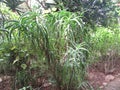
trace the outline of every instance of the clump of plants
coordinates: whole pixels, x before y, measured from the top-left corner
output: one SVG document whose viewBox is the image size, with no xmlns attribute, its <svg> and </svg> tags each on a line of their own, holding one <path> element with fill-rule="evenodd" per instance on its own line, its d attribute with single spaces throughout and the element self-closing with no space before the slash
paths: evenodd
<svg viewBox="0 0 120 90">
<path fill-rule="evenodd" d="M 15 83 L 19 83 L 20 86 L 29 86 L 30 79 L 29 75 L 30 75 L 31 68 L 35 68 L 34 67 L 33 63 L 40 62 L 37 67 L 42 71 L 39 72 L 43 72 L 43 76 L 46 71 L 49 71 L 47 76 L 51 83 L 56 84 L 57 87 L 61 90 L 71 90 L 79 88 L 80 84 L 85 80 L 85 68 L 87 64 L 86 61 L 86 57 L 85 53 L 89 53 L 88 52 L 85 48 L 85 44 L 83 40 L 85 33 L 83 29 L 84 25 L 82 20 L 75 12 L 74 14 L 70 12 L 64 10 L 64 11 L 57 12 L 44 15 L 40 15 L 33 12 L 26 13 L 17 20 L 15 21 L 10 21 L 6 23 L 5 28 L 8 32 L 7 37 L 4 37 L 6 42 L 9 46 L 7 51 L 4 50 L 4 52 L 9 54 L 8 59 L 8 60 L 16 70 L 16 74 L 15 78 L 17 82 Z M 3 43 L 0 44 L 4 44 L 4 41 Z M 84 35 L 81 34 L 84 33 Z"/>
<path fill-rule="evenodd" d="M 119 40 L 120 36 L 117 30 L 113 30 L 107 25 L 111 25 L 110 20 L 116 23 L 116 18 L 108 20 L 110 14 L 110 8 L 114 10 L 114 6 L 107 8 L 105 8 L 109 6 L 114 5 L 109 2 L 98 0 L 99 1 L 94 0 L 90 1 L 79 1 L 81 3 L 77 3 L 78 1 L 74 0 L 71 2 L 65 2 L 64 0 L 59 3 L 58 1 L 59 5 L 63 4 L 64 9 L 57 9 L 60 11 L 55 12 L 51 12 L 47 14 L 39 14 L 35 12 L 27 12 L 16 18 L 16 20 L 12 20 L 8 19 L 7 21 L 5 20 L 3 25 L 0 31 L 0 45 L 3 47 L 0 47 L 0 59 L 3 62 L 8 64 L 3 71 L 8 70 L 8 72 L 10 67 L 13 71 L 14 79 L 15 83 L 13 88 L 22 88 L 32 87 L 31 81 L 36 79 L 38 77 L 47 77 L 47 81 L 51 83 L 56 86 L 60 90 L 77 90 L 87 88 L 91 88 L 88 83 L 85 83 L 86 72 L 86 68 L 89 60 L 93 61 L 97 58 L 105 56 L 109 54 L 113 54 L 114 56 L 114 52 L 119 54 Z M 15 6 L 13 9 L 11 10 L 16 10 Z M 116 13 L 112 13 L 113 17 Z M 44 83 L 40 86 L 40 87 L 44 86 Z M 74 3 L 76 6 L 72 7 Z M 102 25 L 106 26 L 108 27 L 102 27 Z M 106 17 L 107 20 L 103 21 Z M 79 5 L 81 7 L 76 8 Z M 99 18 L 96 18 L 98 14 Z M 18 5 L 22 2 L 19 2 Z M 89 59 L 88 57 L 89 54 Z"/>
<path fill-rule="evenodd" d="M 91 34 L 91 60 L 93 61 L 98 60 L 96 61 L 101 60 L 103 62 L 105 62 L 105 64 L 103 68 L 104 68 L 104 71 L 106 74 L 113 69 L 114 69 L 116 60 L 118 60 L 120 52 L 118 51 L 120 50 L 119 46 L 120 40 L 119 42 L 120 38 L 120 34 L 118 29 L 117 28 L 115 29 L 114 27 L 114 29 L 102 27 L 97 27 L 97 31 L 96 32 Z"/>
</svg>

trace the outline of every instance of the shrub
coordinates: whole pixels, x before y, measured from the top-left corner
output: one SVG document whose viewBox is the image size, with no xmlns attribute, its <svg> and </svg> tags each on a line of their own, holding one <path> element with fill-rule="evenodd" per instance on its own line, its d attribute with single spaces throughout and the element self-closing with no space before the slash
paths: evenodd
<svg viewBox="0 0 120 90">
<path fill-rule="evenodd" d="M 43 72 L 49 71 L 47 76 L 53 80 L 51 81 L 55 81 L 60 90 L 62 89 L 69 90 L 74 89 L 76 90 L 83 81 L 85 76 L 86 57 L 85 53 L 89 53 L 88 52 L 85 48 L 85 44 L 82 44 L 84 40 L 84 38 L 87 33 L 84 29 L 84 24 L 81 18 L 81 16 L 77 16 L 77 14 L 66 11 L 59 11 L 61 12 L 56 12 L 44 15 L 40 15 L 36 13 L 32 12 L 29 12 L 20 17 L 19 20 L 14 21 L 10 21 L 6 23 L 5 28 L 8 32 L 7 37 L 3 37 L 6 38 L 6 43 L 11 46 L 9 47 L 8 52 L 10 54 L 9 59 L 10 62 L 11 60 L 13 65 L 17 70 L 16 74 L 16 78 L 19 84 L 21 85 L 23 81 L 26 81 L 23 86 L 26 86 L 29 81 L 25 78 L 29 78 L 29 72 L 27 73 L 31 67 L 34 62 L 36 62 L 40 61 L 40 63 L 38 64 L 39 69 Z M 4 31 L 3 29 L 2 32 Z"/>
<path fill-rule="evenodd" d="M 119 53 L 120 47 L 119 49 L 120 37 L 120 33 L 118 29 L 116 28 L 112 29 L 114 28 L 97 27 L 97 29 L 95 33 L 91 33 L 91 38 L 90 43 L 91 41 L 91 46 L 90 50 L 91 48 L 90 52 L 91 50 L 91 56 L 90 54 L 91 59 L 90 59 L 93 63 L 96 59 L 96 61 L 101 60 L 104 62 L 105 62 L 106 66 L 105 64 L 104 69 L 105 73 L 109 73 L 109 71 L 113 69 L 115 65 L 115 61 L 119 58 L 120 51 Z"/>
</svg>

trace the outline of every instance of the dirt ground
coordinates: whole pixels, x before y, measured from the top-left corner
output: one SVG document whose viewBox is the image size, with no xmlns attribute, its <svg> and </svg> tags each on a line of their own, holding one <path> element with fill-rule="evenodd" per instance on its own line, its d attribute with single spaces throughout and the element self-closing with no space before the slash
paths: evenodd
<svg viewBox="0 0 120 90">
<path fill-rule="evenodd" d="M 99 62 L 94 64 L 89 67 L 88 72 L 88 78 L 87 78 L 89 82 L 94 88 L 96 90 L 99 88 L 102 90 L 120 90 L 120 59 L 116 61 L 115 64 L 114 70 L 111 72 L 106 74 L 104 71 L 105 70 L 100 68 L 104 66 L 102 65 L 105 65 L 106 62 Z M 12 76 L 8 76 L 0 75 L 0 90 L 13 90 L 11 89 L 12 87 L 12 82 L 13 84 L 11 77 Z M 58 90 L 55 88 L 51 88 L 51 84 L 49 83 L 44 83 L 42 87 L 40 86 L 41 87 L 37 87 L 33 90 Z M 16 90 L 18 90 L 17 88 Z"/>
<path fill-rule="evenodd" d="M 1 76 L 0 79 L 0 90 L 11 90 L 12 86 L 12 82 L 10 81 L 12 81 L 10 76 Z"/>
<path fill-rule="evenodd" d="M 114 80 L 109 83 L 107 84 L 109 85 L 105 85 L 107 86 L 103 89 L 106 90 L 120 90 L 120 76 L 118 77 Z"/>
<path fill-rule="evenodd" d="M 120 59 L 118 60 L 116 60 L 115 63 L 114 67 L 111 71 L 110 69 L 111 72 L 107 73 L 105 73 L 104 69 L 100 69 L 104 67 L 104 65 L 108 62 L 100 62 L 93 64 L 95 65 L 91 65 L 91 66 L 88 70 L 88 79 L 90 83 L 95 89 L 95 90 L 99 89 L 103 90 L 118 90 L 117 87 L 120 87 L 120 80 L 119 82 L 120 78 Z M 109 88 L 107 87 L 111 87 L 111 89 L 110 88 L 108 89 L 105 88 Z M 112 83 L 113 85 L 114 86 L 111 85 Z M 120 88 L 118 89 L 120 90 Z M 113 88 L 115 89 L 112 89 Z"/>
</svg>

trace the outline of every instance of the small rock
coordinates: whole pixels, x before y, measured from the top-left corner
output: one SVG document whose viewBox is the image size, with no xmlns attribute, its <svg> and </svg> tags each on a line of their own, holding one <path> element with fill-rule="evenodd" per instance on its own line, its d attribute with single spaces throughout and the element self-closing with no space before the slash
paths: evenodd
<svg viewBox="0 0 120 90">
<path fill-rule="evenodd" d="M 115 74 L 115 77 L 119 77 L 120 75 L 120 74 L 119 72 L 116 76 Z"/>
<path fill-rule="evenodd" d="M 44 82 L 43 87 L 48 87 L 52 85 L 51 83 L 45 83 Z"/>
<path fill-rule="evenodd" d="M 105 81 L 108 82 L 112 81 L 112 80 L 116 78 L 112 75 L 108 75 L 105 77 Z"/>
<path fill-rule="evenodd" d="M 105 82 L 104 81 L 103 86 L 106 86 L 108 84 Z"/>
<path fill-rule="evenodd" d="M 103 86 L 98 87 L 101 89 L 102 89 L 105 87 Z"/>
<path fill-rule="evenodd" d="M 11 78 L 11 76 L 3 76 L 3 79 L 6 80 Z"/>
<path fill-rule="evenodd" d="M 2 82 L 2 78 L 0 78 L 0 82 Z"/>
<path fill-rule="evenodd" d="M 89 78 L 91 80 L 96 76 L 92 73 L 89 73 L 88 79 Z"/>
</svg>

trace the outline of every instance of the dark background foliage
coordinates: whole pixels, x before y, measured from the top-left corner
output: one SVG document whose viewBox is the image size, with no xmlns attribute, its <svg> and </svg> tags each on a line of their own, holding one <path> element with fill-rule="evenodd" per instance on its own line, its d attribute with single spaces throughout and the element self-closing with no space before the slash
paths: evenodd
<svg viewBox="0 0 120 90">
<path fill-rule="evenodd" d="M 62 3 L 63 7 L 64 5 L 64 9 L 65 9 L 72 12 L 81 12 L 79 13 L 83 12 L 84 15 L 83 20 L 87 23 L 94 25 L 95 24 L 100 24 L 104 26 L 107 26 L 113 18 L 114 17 L 118 16 L 118 12 L 117 14 L 116 9 L 115 3 L 114 3 L 110 0 L 68 0 L 70 1 L 66 0 L 59 0 L 61 1 L 56 0 L 54 1 L 58 4 Z"/>
</svg>

